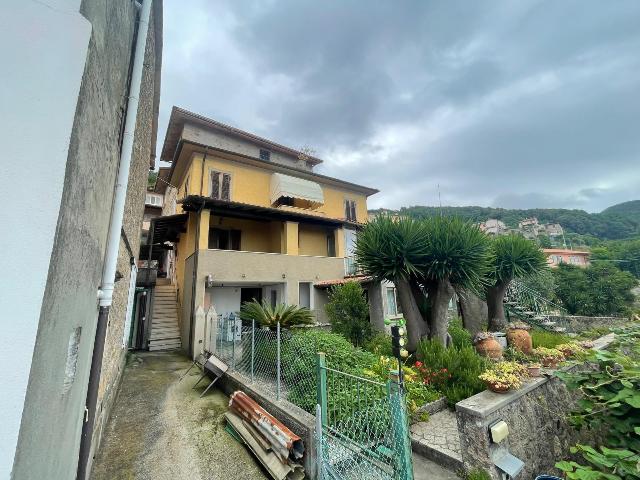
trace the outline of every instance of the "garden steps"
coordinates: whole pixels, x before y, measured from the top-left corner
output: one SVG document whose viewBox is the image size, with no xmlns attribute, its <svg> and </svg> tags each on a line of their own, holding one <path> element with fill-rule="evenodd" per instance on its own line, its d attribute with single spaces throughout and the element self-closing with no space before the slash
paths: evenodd
<svg viewBox="0 0 640 480">
<path fill-rule="evenodd" d="M 412 448 L 415 453 L 444 467 L 450 470 L 457 471 L 463 467 L 459 434 L 456 416 L 455 413 L 446 408 L 431 415 L 427 422 L 418 422 L 410 426 Z"/>
</svg>

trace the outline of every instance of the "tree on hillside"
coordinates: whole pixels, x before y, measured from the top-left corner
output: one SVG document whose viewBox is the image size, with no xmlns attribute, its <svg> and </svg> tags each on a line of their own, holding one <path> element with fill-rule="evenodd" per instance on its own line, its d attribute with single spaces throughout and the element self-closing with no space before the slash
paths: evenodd
<svg viewBox="0 0 640 480">
<path fill-rule="evenodd" d="M 512 234 L 497 237 L 491 242 L 494 255 L 494 266 L 490 276 L 491 281 L 486 290 L 486 298 L 488 310 L 488 322 L 490 331 L 497 331 L 503 329 L 506 325 L 503 302 L 505 293 L 509 285 L 514 278 L 521 278 L 536 274 L 543 270 L 547 267 L 546 259 L 543 253 L 535 243 L 519 235 Z"/>
<path fill-rule="evenodd" d="M 413 294 L 411 283 L 419 275 L 422 270 L 428 250 L 427 234 L 423 223 L 415 220 L 403 217 L 396 220 L 386 215 L 380 215 L 366 225 L 358 234 L 355 251 L 356 261 L 359 268 L 379 281 L 386 280 L 393 282 L 397 289 L 398 297 L 407 325 L 408 343 L 407 347 L 409 351 L 415 351 L 419 341 L 427 332 L 427 326 L 419 310 L 417 301 Z"/>
<path fill-rule="evenodd" d="M 634 301 L 634 296 L 631 290 L 637 285 L 637 281 L 630 273 L 622 271 L 612 264 L 598 263 L 586 268 L 580 268 L 572 265 L 562 264 L 553 271 L 556 282 L 556 294 L 570 314 L 590 316 L 611 315 L 623 315 L 627 314 Z"/>
<path fill-rule="evenodd" d="M 342 335 L 349 340 L 356 346 L 362 347 L 366 341 L 370 339 L 372 335 L 372 331 L 369 316 L 369 307 L 364 295 L 364 291 L 361 285 L 356 282 L 352 281 L 341 285 L 337 285 L 332 288 L 329 293 L 329 300 L 325 307 L 326 312 L 332 325 L 332 330 Z"/>
</svg>

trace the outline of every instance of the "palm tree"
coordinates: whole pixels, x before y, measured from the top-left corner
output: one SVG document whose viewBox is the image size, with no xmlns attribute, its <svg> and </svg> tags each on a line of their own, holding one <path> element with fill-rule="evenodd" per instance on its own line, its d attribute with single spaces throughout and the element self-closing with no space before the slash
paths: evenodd
<svg viewBox="0 0 640 480">
<path fill-rule="evenodd" d="M 503 302 L 505 293 L 511 281 L 515 278 L 521 278 L 536 274 L 547 268 L 546 258 L 543 252 L 534 242 L 516 234 L 504 235 L 494 239 L 492 243 L 492 249 L 494 253 L 494 265 L 490 277 L 491 282 L 487 287 L 485 292 L 488 310 L 488 320 L 489 330 L 496 331 L 503 329 L 506 325 Z"/>
<path fill-rule="evenodd" d="M 407 323 L 408 344 L 406 348 L 410 351 L 415 351 L 421 337 L 427 333 L 427 326 L 421 314 L 412 290 L 411 281 L 421 275 L 428 249 L 427 233 L 422 222 L 403 217 L 398 219 L 385 215 L 380 215 L 366 225 L 358 234 L 355 251 L 356 262 L 362 271 L 380 281 L 386 280 L 394 283 L 397 289 L 398 299 Z"/>
<path fill-rule="evenodd" d="M 240 312 L 240 318 L 245 321 L 254 321 L 263 327 L 274 328 L 279 322 L 281 327 L 285 327 L 304 324 L 314 324 L 314 319 L 313 314 L 309 309 L 295 305 L 277 304 L 272 307 L 269 303 L 264 300 L 260 304 L 255 300 L 243 303 Z"/>
<path fill-rule="evenodd" d="M 486 235 L 476 226 L 457 217 L 444 217 L 438 216 L 425 220 L 428 243 L 428 253 L 421 266 L 421 277 L 423 285 L 428 294 L 430 309 L 429 314 L 430 336 L 446 344 L 447 332 L 447 308 L 456 290 L 482 291 L 486 283 L 487 275 L 491 272 L 492 258 L 490 244 Z"/>
</svg>

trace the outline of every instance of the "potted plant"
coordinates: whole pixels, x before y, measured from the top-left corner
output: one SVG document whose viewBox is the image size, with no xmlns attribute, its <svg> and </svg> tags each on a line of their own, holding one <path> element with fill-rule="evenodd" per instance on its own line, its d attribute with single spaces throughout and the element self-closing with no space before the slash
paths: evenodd
<svg viewBox="0 0 640 480">
<path fill-rule="evenodd" d="M 564 356 L 562 352 L 554 348 L 539 347 L 533 350 L 534 355 L 539 358 L 543 366 L 549 368 L 557 368 L 558 364 L 563 360 L 564 360 Z"/>
<path fill-rule="evenodd" d="M 527 375 L 526 368 L 515 362 L 499 362 L 478 377 L 484 381 L 488 389 L 496 393 L 504 393 L 512 389 L 519 389 L 522 385 L 522 379 Z"/>
<path fill-rule="evenodd" d="M 561 352 L 562 352 L 565 358 L 569 358 L 579 356 L 577 357 L 584 355 L 586 352 L 585 348 L 574 342 L 570 342 L 572 343 L 568 343 L 557 345 L 555 348 Z"/>
<path fill-rule="evenodd" d="M 541 364 L 539 363 L 534 362 L 527 365 L 527 367 L 528 373 L 530 377 L 540 377 L 541 375 Z"/>
<path fill-rule="evenodd" d="M 474 336 L 473 341 L 475 348 L 478 353 L 491 359 L 498 360 L 502 358 L 502 348 L 491 332 L 479 332 Z"/>
<path fill-rule="evenodd" d="M 516 349 L 528 355 L 532 353 L 532 339 L 530 333 L 529 335 L 530 326 L 523 322 L 512 322 L 507 327 L 507 331 L 506 335 L 508 344 L 512 346 Z"/>
</svg>

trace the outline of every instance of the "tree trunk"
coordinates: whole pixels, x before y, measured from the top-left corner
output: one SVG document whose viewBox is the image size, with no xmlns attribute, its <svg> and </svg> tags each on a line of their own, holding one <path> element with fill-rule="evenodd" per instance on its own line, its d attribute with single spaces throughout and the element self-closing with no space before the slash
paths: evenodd
<svg viewBox="0 0 640 480">
<path fill-rule="evenodd" d="M 421 315 L 409 281 L 405 279 L 398 278 L 394 282 L 397 289 L 398 299 L 402 309 L 403 315 L 406 321 L 408 343 L 406 348 L 410 352 L 415 352 L 420 339 L 426 334 L 426 325 Z"/>
<path fill-rule="evenodd" d="M 454 289 L 448 279 L 437 282 L 437 286 L 429 291 L 430 305 L 430 338 L 439 340 L 443 345 L 447 345 L 448 327 L 447 311 L 449 303 L 454 293 Z"/>
<path fill-rule="evenodd" d="M 488 330 L 494 332 L 504 330 L 506 323 L 503 300 L 510 281 L 500 282 L 493 286 L 486 289 L 486 298 L 488 310 Z"/>
<path fill-rule="evenodd" d="M 486 326 L 488 315 L 487 305 L 484 299 L 479 297 L 470 291 L 468 290 L 460 290 L 458 293 L 460 304 L 461 315 L 464 328 L 466 329 L 473 335 L 483 330 Z"/>
<path fill-rule="evenodd" d="M 422 329 L 422 337 L 429 336 L 429 325 L 428 321 L 429 315 L 429 304 L 427 296 L 423 291 L 417 281 L 409 281 L 410 286 L 423 322 Z"/>
</svg>

